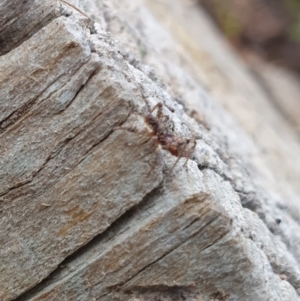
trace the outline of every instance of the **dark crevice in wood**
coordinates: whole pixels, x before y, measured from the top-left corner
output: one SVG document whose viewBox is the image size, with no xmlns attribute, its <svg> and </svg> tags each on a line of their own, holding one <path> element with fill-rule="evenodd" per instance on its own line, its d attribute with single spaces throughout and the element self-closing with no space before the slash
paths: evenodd
<svg viewBox="0 0 300 301">
<path fill-rule="evenodd" d="M 49 14 L 44 17 L 44 19 L 39 22 L 36 26 L 31 29 L 31 31 L 24 35 L 21 39 L 16 41 L 16 43 L 12 44 L 11 43 L 11 48 L 5 53 L 7 53 L 13 50 L 18 47 L 22 44 L 28 40 L 39 31 L 45 27 L 54 20 L 61 16 L 59 15 L 58 15 L 53 11 L 52 10 Z"/>
<path fill-rule="evenodd" d="M 92 78 L 96 76 L 99 70 L 99 68 L 96 68 L 88 77 L 86 81 L 81 85 L 73 97 L 73 98 L 68 101 L 64 108 L 63 108 L 56 114 L 59 114 L 63 112 L 69 107 L 71 106 L 71 105 L 80 93 Z M 74 75 L 75 77 L 76 75 L 76 74 L 84 65 L 85 64 L 81 65 L 75 70 Z M 67 82 L 65 82 L 60 89 L 60 90 L 67 85 Z M 105 91 L 101 92 L 104 93 Z M 85 65 L 87 63 L 86 61 Z M 102 94 L 98 95 L 101 96 L 101 95 Z M 57 90 L 56 93 L 58 92 Z"/>
<path fill-rule="evenodd" d="M 15 124 L 28 112 L 32 111 L 35 105 L 39 106 L 40 105 L 52 97 L 52 95 L 58 92 L 59 91 L 54 91 L 49 94 L 47 98 L 42 100 L 41 102 L 37 103 L 41 95 L 50 87 L 61 79 L 66 74 L 63 74 L 58 77 L 46 87 L 35 97 L 31 100 L 22 105 L 21 107 L 14 111 L 8 116 L 4 119 L 0 121 L 0 135 L 2 135 L 11 127 Z M 75 71 L 74 69 L 74 73 L 75 75 L 77 71 L 81 69 L 81 68 L 84 64 L 79 66 Z M 68 82 L 64 82 L 60 88 L 61 90 L 67 83 Z M 71 102 L 75 99 L 73 98 Z"/>
<path fill-rule="evenodd" d="M 128 282 L 139 276 L 141 273 L 151 266 L 155 264 L 172 253 L 174 252 L 185 244 L 189 241 L 196 237 L 201 231 L 202 230 L 211 224 L 216 220 L 218 219 L 221 214 L 220 212 L 217 216 L 208 222 L 200 228 L 193 234 L 184 240 L 180 242 L 181 243 L 177 245 L 172 248 L 166 252 L 161 256 L 152 262 L 150 263 L 139 271 L 133 276 L 124 283 L 123 283 L 119 285 L 114 285 L 110 293 L 112 293 L 115 289 L 116 291 L 116 287 L 121 290 L 124 285 Z M 199 252 L 203 251 L 211 246 L 224 237 L 230 230 L 230 228 L 224 233 L 223 233 L 210 244 L 202 249 L 203 250 L 199 250 Z M 132 288 L 130 287 L 131 288 L 126 288 L 125 291 Z M 137 289 L 137 286 L 132 287 Z"/>
<path fill-rule="evenodd" d="M 2 25 L 2 29 L 0 31 L 0 56 L 4 55 L 18 47 L 23 43 L 28 40 L 39 31 L 45 27 L 54 20 L 62 16 L 69 17 L 70 15 L 65 12 L 61 9 L 60 10 L 52 9 L 56 4 L 55 0 L 51 8 L 44 8 L 50 11 L 45 15 L 43 19 L 39 20 L 39 21 L 31 30 L 20 37 L 18 35 L 18 39 L 15 38 L 18 33 L 18 26 L 17 22 L 24 16 L 32 9 L 32 3 L 28 3 L 28 7 L 24 12 L 23 10 L 17 15 L 13 14 L 13 19 L 9 19 Z M 85 13 L 78 8 L 67 1 L 61 0 L 60 2 L 71 7 L 78 12 L 83 15 L 87 18 L 89 18 Z M 10 22 L 9 26 L 5 26 L 5 24 Z M 24 6 L 24 2 L 20 5 Z M 42 6 L 41 7 L 41 11 L 43 11 Z M 6 46 L 9 45 L 9 47 Z"/>
<path fill-rule="evenodd" d="M 185 230 L 189 228 L 194 224 L 198 222 L 204 214 L 201 214 L 206 210 L 208 209 L 204 206 L 199 212 L 198 214 L 200 217 L 193 220 L 187 225 L 183 228 L 181 229 L 184 230 Z"/>
<path fill-rule="evenodd" d="M 105 231 L 95 236 L 91 240 L 68 256 L 44 279 L 39 283 L 21 295 L 11 301 L 25 301 L 30 299 L 37 295 L 42 291 L 57 281 L 63 281 L 60 275 L 63 270 L 68 269 L 68 265 L 77 260 L 102 243 L 106 242 L 114 238 L 114 234 L 116 233 L 119 235 L 126 231 L 126 227 L 124 227 L 124 224 L 127 224 L 130 220 L 134 219 L 135 215 L 140 211 L 144 210 L 145 207 L 149 207 L 149 200 L 151 204 L 152 196 L 160 193 L 162 183 L 161 183 L 156 187 L 143 198 L 140 203 L 132 207 L 111 224 Z M 78 270 L 82 269 L 80 264 L 73 273 L 75 274 Z M 67 277 L 71 276 L 69 273 Z"/>
<path fill-rule="evenodd" d="M 57 150 L 53 151 L 36 172 L 31 175 L 31 178 L 25 181 L 19 183 L 14 186 L 9 188 L 7 191 L 2 194 L 0 194 L 0 198 L 4 196 L 15 189 L 19 188 L 28 184 L 32 182 L 41 171 L 46 167 L 48 163 L 54 159 L 63 149 L 63 148 L 75 138 L 82 133 L 85 129 L 83 129 L 70 138 L 67 138 L 60 147 L 60 151 Z M 49 189 L 59 182 L 62 178 L 68 175 L 74 169 L 84 161 L 93 151 L 96 147 L 102 143 L 112 134 L 113 130 L 112 128 L 105 136 L 94 144 L 89 148 L 81 159 L 67 172 L 61 177 L 52 183 L 52 185 L 48 186 L 47 189 Z M 127 118 L 123 121 L 123 122 L 118 125 L 121 125 L 126 122 Z M 36 198 L 42 194 L 38 194 L 32 197 Z M 102 115 L 103 113 L 102 111 L 98 116 Z M 88 124 L 91 124 L 93 120 L 90 120 L 92 121 Z M 53 156 L 53 153 L 55 153 L 55 156 Z M 45 190 L 42 192 L 45 193 Z"/>
<path fill-rule="evenodd" d="M 18 47 L 23 43 L 29 39 L 35 34 L 54 20 L 63 15 L 62 13 L 57 12 L 54 10 L 49 10 L 49 14 L 45 15 L 43 19 L 38 22 L 31 30 L 20 37 L 16 40 L 15 36 L 18 35 L 18 25 L 14 30 L 14 25 L 18 22 L 20 18 L 31 10 L 30 6 L 26 11 L 22 11 L 18 16 L 13 16 L 15 20 L 0 32 L 0 56 L 4 55 Z M 5 47 L 8 43 L 9 47 Z M 7 21 L 11 23 L 11 20 Z M 12 43 L 10 42 L 15 41 Z"/>
<path fill-rule="evenodd" d="M 19 4 L 19 8 L 21 6 L 25 7 L 25 5 L 28 5 L 28 7 L 20 12 L 19 13 L 18 8 L 15 7 L 11 9 L 13 12 L 12 16 L 14 17 L 11 19 L 7 19 L 5 23 L 2 24 L 2 28 L 4 28 L 0 30 L 0 34 L 8 27 L 5 27 L 5 26 L 8 22 L 10 26 L 14 24 L 15 22 L 15 21 L 19 19 L 19 16 L 26 14 L 31 9 L 32 3 L 29 3 L 34 1 L 35 0 L 30 0 L 32 1 L 23 1 L 22 4 Z M 4 17 L 2 14 L 0 15 L 1 19 L 6 17 Z M 7 10 L 6 13 L 7 15 Z"/>
<path fill-rule="evenodd" d="M 224 175 L 220 173 L 215 169 L 207 166 L 208 165 L 202 166 L 198 165 L 199 170 L 203 171 L 204 170 L 210 170 L 214 172 L 220 176 L 224 181 L 228 181 L 231 185 L 232 189 L 236 192 L 240 199 L 242 207 L 251 211 L 257 214 L 257 215 L 266 226 L 271 233 L 274 234 L 274 233 L 265 219 L 265 215 L 264 212 L 261 216 L 260 212 L 259 212 L 262 208 L 261 204 L 259 200 L 257 200 L 256 196 L 241 190 L 235 188 L 234 185 L 234 181 L 230 179 Z M 278 270 L 278 267 L 277 267 L 275 262 L 269 260 L 269 262 L 271 266 L 275 273 L 282 274 L 289 274 L 289 272 L 287 271 Z M 298 289 L 298 287 L 290 278 L 287 280 L 290 284 L 292 286 L 296 289 Z M 284 242 L 284 236 L 283 238 L 282 233 L 277 233 L 278 236 L 282 237 L 282 238 Z M 276 219 L 275 218 L 275 222 L 278 223 Z M 281 265 L 279 268 L 282 269 Z M 246 199 L 246 201 L 244 200 L 242 199 Z"/>
<path fill-rule="evenodd" d="M 49 162 L 59 154 L 59 150 L 53 150 L 50 154 L 45 160 L 43 164 L 40 166 L 38 170 L 31 174 L 30 178 L 16 184 L 0 195 L 0 197 L 2 197 L 7 194 L 13 190 L 21 187 L 24 186 L 33 181 L 33 180 L 45 167 Z M 83 132 L 88 126 L 88 125 L 92 123 L 94 119 L 91 119 L 85 127 L 80 129 L 73 137 L 69 137 L 63 141 L 63 142 L 60 147 L 61 151 L 63 148 L 63 146 L 65 146 L 77 136 Z M 91 147 L 82 158 L 74 167 L 73 165 L 73 169 L 81 163 L 88 155 L 93 148 L 108 138 L 112 131 L 110 131 L 96 144 L 91 146 Z M 65 110 L 68 108 L 78 95 L 83 88 L 86 83 L 95 75 L 97 70 L 95 70 L 90 76 L 83 86 L 82 85 L 75 95 L 69 102 L 67 106 L 63 109 Z M 103 112 L 100 112 L 95 118 L 103 114 Z M 63 176 L 66 176 L 72 169 L 70 171 Z M 54 152 L 56 154 L 53 156 Z"/>
</svg>

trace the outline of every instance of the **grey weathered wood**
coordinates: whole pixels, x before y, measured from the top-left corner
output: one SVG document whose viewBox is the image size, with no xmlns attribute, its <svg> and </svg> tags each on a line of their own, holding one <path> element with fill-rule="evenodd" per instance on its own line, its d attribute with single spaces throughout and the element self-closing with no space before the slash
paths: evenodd
<svg viewBox="0 0 300 301">
<path fill-rule="evenodd" d="M 3 0 L 0 4 L 0 55 L 3 55 L 21 44 L 45 26 L 50 22 L 63 13 L 61 9 L 59 1 L 47 0 L 43 1 L 33 0 Z"/>
<path fill-rule="evenodd" d="M 2 298 L 7 300 L 32 286 L 50 273 L 66 256 L 86 243 L 97 234 L 102 232 L 124 212 L 141 201 L 146 194 L 156 187 L 160 179 L 157 167 L 158 157 L 156 141 L 146 132 L 141 134 L 115 128 L 126 121 L 130 112 L 130 101 L 134 102 L 133 95 L 117 95 L 115 88 L 111 83 L 108 67 L 104 68 L 103 62 L 92 53 L 80 27 L 63 17 L 54 21 L 3 59 L 3 70 L 8 70 L 8 64 L 14 61 L 24 67 L 20 69 L 19 76 L 20 83 L 15 86 L 16 78 L 11 76 L 3 80 L 2 99 L 11 96 L 10 102 L 2 103 L 2 123 L 3 129 L 1 155 L 1 195 L 3 215 L 1 221 L 1 243 L 3 250 L 1 261 L 5 269 L 0 282 Z M 34 63 L 23 55 L 23 61 L 17 57 L 25 53 L 30 56 L 34 47 L 37 52 Z M 126 80 L 120 72 L 118 76 L 120 84 Z M 35 273 L 31 273 L 38 261 L 38 267 Z M 128 128 L 134 120 L 133 114 Z M 45 59 L 38 59 L 38 53 Z M 26 66 L 34 70 L 26 70 Z"/>
<path fill-rule="evenodd" d="M 0 59 L 0 243 L 0 300 L 9 300 L 153 300 L 160 298 L 184 300 L 299 300 L 300 275 L 298 258 L 300 241 L 298 220 L 275 204 L 282 204 L 283 196 L 271 185 L 262 164 L 257 167 L 255 163 L 261 160 L 254 144 L 229 116 L 203 90 L 201 86 L 184 68 L 189 61 L 178 54 L 171 41 L 139 1 L 52 1 L 30 1 L 31 9 L 18 1 L 10 2 L 20 4 L 14 14 L 12 5 L 7 0 L 0 5 L 0 16 L 7 16 L 0 23 L 5 32 L 0 38 L 8 41 Z M 162 149 L 146 118 L 157 103 L 163 103 L 162 116 L 156 116 L 157 110 L 152 113 L 162 130 L 183 141 L 188 138 L 197 142 L 194 152 L 185 167 L 185 157 L 172 169 L 177 158 Z M 190 116 L 185 115 L 182 107 L 171 95 L 181 97 Z M 9 40 L 16 29 L 21 27 L 14 41 Z M 160 77 L 143 62 L 154 66 Z M 285 185 L 285 191 L 293 195 L 293 189 Z M 92 15 L 98 22 L 91 21 L 86 15 Z M 279 226 L 275 219 L 280 217 L 283 221 Z"/>
</svg>

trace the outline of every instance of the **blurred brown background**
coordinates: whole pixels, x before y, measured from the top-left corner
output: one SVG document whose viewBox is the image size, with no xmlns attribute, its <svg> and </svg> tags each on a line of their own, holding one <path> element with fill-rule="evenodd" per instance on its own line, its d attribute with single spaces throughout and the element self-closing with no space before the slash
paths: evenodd
<svg viewBox="0 0 300 301">
<path fill-rule="evenodd" d="M 292 69 L 300 73 L 300 0 L 199 0 L 216 22 L 220 28 L 230 40 L 241 51 L 246 53 L 250 50 L 254 53 L 265 59 Z"/>
</svg>

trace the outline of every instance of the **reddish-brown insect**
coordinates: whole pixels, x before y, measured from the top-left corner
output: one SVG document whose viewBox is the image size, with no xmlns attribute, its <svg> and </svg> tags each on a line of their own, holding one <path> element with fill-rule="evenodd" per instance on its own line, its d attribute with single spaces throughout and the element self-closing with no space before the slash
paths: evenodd
<svg viewBox="0 0 300 301">
<path fill-rule="evenodd" d="M 197 142 L 193 139 L 184 139 L 174 135 L 170 133 L 165 124 L 162 120 L 160 120 L 163 116 L 162 109 L 163 105 L 159 102 L 151 111 L 148 115 L 142 115 L 142 116 L 146 122 L 150 127 L 152 129 L 152 133 L 147 133 L 153 136 L 156 140 L 157 144 L 161 145 L 162 148 L 172 154 L 172 155 L 177 157 L 177 159 L 170 171 L 172 171 L 180 159 L 184 157 L 187 158 L 184 164 L 184 167 L 188 161 L 195 148 Z M 132 128 L 126 128 L 118 126 L 113 129 L 120 129 L 129 131 L 136 132 L 136 129 Z M 156 118 L 152 113 L 156 108 L 158 109 Z"/>
<path fill-rule="evenodd" d="M 187 162 L 194 150 L 196 145 L 196 141 L 191 139 L 183 139 L 173 135 L 168 132 L 166 128 L 161 125 L 158 119 L 162 116 L 162 104 L 158 103 L 152 110 L 150 114 L 145 117 L 146 122 L 149 124 L 153 131 L 153 136 L 157 137 L 157 141 L 163 149 L 169 151 L 170 153 L 178 158 L 175 163 L 171 169 L 171 172 L 178 162 L 180 158 L 184 157 L 188 159 L 185 161 L 184 166 L 188 163 Z M 157 118 L 152 113 L 157 107 L 158 109 Z M 192 141 L 194 145 L 190 146 L 190 144 Z"/>
</svg>

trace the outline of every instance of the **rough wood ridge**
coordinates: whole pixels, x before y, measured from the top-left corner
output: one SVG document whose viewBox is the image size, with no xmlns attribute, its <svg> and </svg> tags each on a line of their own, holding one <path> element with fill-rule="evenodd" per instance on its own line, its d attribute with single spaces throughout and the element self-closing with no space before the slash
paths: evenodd
<svg viewBox="0 0 300 301">
<path fill-rule="evenodd" d="M 299 207 L 294 207 L 294 217 L 281 206 L 283 196 L 269 185 L 261 167 L 255 166 L 255 145 L 230 117 L 214 101 L 203 89 L 201 84 L 180 65 L 179 54 L 170 50 L 169 36 L 159 42 L 159 25 L 139 1 L 72 1 L 5 0 L 0 3 L 0 283 L 0 300 L 35 301 L 48 300 L 164 300 L 287 300 L 299 300 L 300 278 L 299 262 L 300 250 Z M 177 159 L 157 138 L 146 117 L 153 114 L 161 129 L 179 141 L 196 141 L 187 164 L 184 157 L 173 167 Z M 155 46 L 164 44 L 171 57 L 168 62 Z M 185 98 L 192 97 L 198 105 L 191 108 Z M 180 83 L 172 90 L 172 77 Z M 154 109 L 158 104 L 163 104 L 158 115 Z M 149 65 L 158 67 L 159 77 Z M 235 148 L 237 141 L 246 147 Z"/>
</svg>

